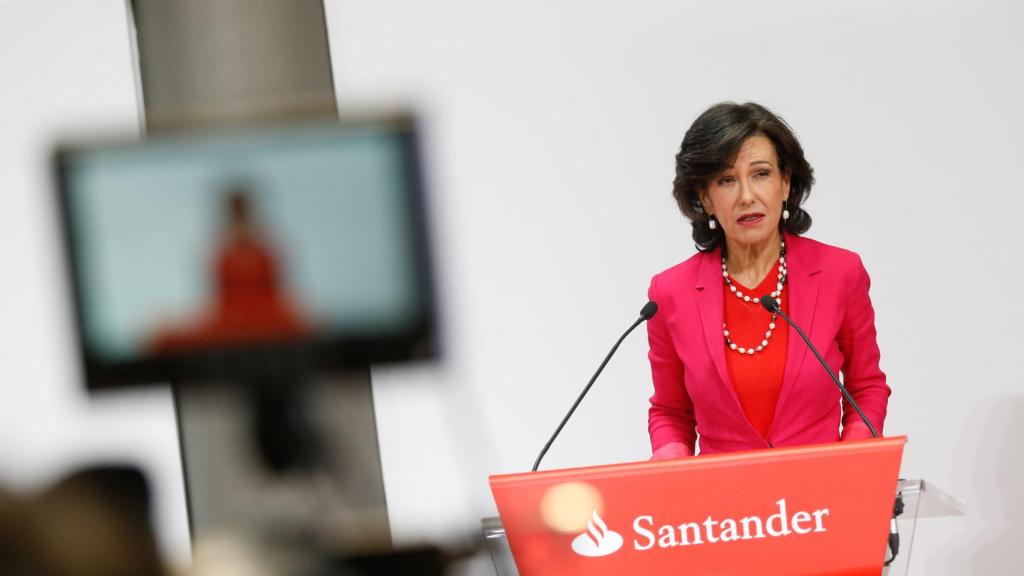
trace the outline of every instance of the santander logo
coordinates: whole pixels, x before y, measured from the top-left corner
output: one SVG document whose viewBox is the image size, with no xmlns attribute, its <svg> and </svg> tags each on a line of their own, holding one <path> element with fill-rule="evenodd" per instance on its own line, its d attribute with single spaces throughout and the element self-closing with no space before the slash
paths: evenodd
<svg viewBox="0 0 1024 576">
<path fill-rule="evenodd" d="M 709 515 L 702 521 L 656 523 L 653 515 L 642 515 L 635 517 L 632 526 L 634 532 L 633 550 L 642 552 L 654 549 L 667 549 L 746 540 L 755 540 L 827 532 L 826 521 L 830 515 L 829 508 L 820 508 L 812 511 L 798 510 L 791 513 L 786 498 L 775 501 L 776 512 L 765 517 L 755 514 L 738 518 L 727 518 L 717 519 Z M 624 541 L 622 535 L 609 529 L 595 509 L 585 531 L 572 540 L 572 550 L 579 555 L 589 557 L 599 557 L 611 555 L 623 547 Z"/>
<path fill-rule="evenodd" d="M 575 553 L 588 557 L 600 557 L 609 555 L 619 550 L 624 542 L 623 537 L 618 533 L 609 529 L 595 509 L 585 531 L 572 541 L 572 548 Z"/>
</svg>

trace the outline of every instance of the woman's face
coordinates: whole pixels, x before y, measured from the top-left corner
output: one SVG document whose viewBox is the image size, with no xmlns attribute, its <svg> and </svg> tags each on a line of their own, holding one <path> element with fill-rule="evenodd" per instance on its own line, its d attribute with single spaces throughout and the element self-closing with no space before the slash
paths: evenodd
<svg viewBox="0 0 1024 576">
<path fill-rule="evenodd" d="M 784 200 L 788 199 L 790 185 L 789 176 L 780 171 L 774 144 L 764 135 L 755 135 L 744 141 L 733 165 L 712 179 L 700 197 L 706 212 L 715 216 L 729 243 L 744 246 L 754 246 L 768 242 L 777 234 Z"/>
</svg>

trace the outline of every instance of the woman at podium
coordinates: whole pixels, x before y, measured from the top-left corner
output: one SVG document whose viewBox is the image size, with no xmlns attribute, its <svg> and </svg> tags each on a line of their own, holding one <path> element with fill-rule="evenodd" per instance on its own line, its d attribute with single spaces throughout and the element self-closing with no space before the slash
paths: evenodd
<svg viewBox="0 0 1024 576">
<path fill-rule="evenodd" d="M 701 114 L 685 134 L 676 161 L 673 194 L 683 214 L 690 220 L 698 254 L 654 276 L 648 293 L 660 310 L 647 324 L 654 392 L 650 400 L 649 427 L 654 459 L 869 438 L 870 430 L 848 403 L 809 349 L 781 318 L 762 307 L 761 298 L 770 295 L 807 335 L 834 371 L 842 373 L 847 389 L 877 430 L 882 431 L 890 389 L 881 370 L 867 273 L 858 254 L 804 237 L 812 220 L 802 206 L 814 184 L 813 172 L 794 133 L 783 120 L 759 104 L 720 103 Z"/>
</svg>

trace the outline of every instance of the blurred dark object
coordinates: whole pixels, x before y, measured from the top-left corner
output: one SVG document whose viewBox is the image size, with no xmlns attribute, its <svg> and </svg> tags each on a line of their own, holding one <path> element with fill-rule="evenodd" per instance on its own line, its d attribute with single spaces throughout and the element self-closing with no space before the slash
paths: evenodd
<svg viewBox="0 0 1024 576">
<path fill-rule="evenodd" d="M 26 532 L 27 516 L 25 503 L 0 488 L 0 575 L 29 574 L 38 573 L 31 561 L 31 554 L 27 552 L 29 541 Z"/>
<path fill-rule="evenodd" d="M 304 405 L 305 391 L 304 384 L 261 377 L 249 385 L 254 417 L 254 436 L 264 463 L 270 471 L 277 472 L 298 470 L 305 471 L 315 470 L 317 466 L 327 456 L 320 446 L 320 436 Z"/>
<path fill-rule="evenodd" d="M 323 576 L 351 575 L 356 576 L 440 576 L 451 573 L 456 565 L 478 553 L 482 546 L 480 542 L 474 541 L 469 546 L 445 549 L 429 545 L 413 546 L 378 552 L 351 556 L 327 565 Z"/>
<path fill-rule="evenodd" d="M 387 575 L 392 576 L 428 576 L 445 574 L 449 558 L 440 549 L 433 547 L 421 547 L 374 554 L 369 554 L 348 558 L 343 566 L 350 571 L 363 576 Z M 337 573 L 338 569 L 328 573 Z"/>
<path fill-rule="evenodd" d="M 150 518 L 150 494 L 145 477 L 135 468 L 115 465 L 89 468 L 72 474 L 38 495 L 24 499 L 0 493 L 0 575 L 46 576 L 159 576 L 167 574 L 160 558 Z"/>
</svg>

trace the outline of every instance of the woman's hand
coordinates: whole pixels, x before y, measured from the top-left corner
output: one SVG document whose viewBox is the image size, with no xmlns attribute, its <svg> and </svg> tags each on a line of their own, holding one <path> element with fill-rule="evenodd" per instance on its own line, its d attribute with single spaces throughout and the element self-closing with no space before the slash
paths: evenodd
<svg viewBox="0 0 1024 576">
<path fill-rule="evenodd" d="M 650 460 L 660 460 L 693 456 L 693 451 L 681 442 L 670 442 L 655 450 Z"/>
</svg>

